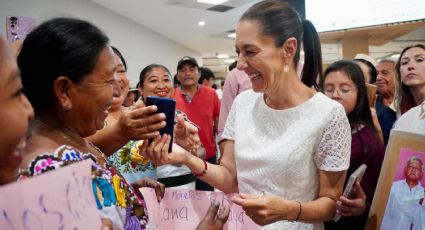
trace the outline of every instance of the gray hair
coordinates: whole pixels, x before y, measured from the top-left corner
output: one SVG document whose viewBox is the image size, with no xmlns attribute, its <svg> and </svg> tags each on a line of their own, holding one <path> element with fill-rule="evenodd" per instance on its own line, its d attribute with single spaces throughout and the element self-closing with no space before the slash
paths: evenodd
<svg viewBox="0 0 425 230">
<path fill-rule="evenodd" d="M 418 161 L 420 163 L 421 167 L 421 173 L 423 170 L 423 163 L 422 159 L 419 158 L 415 156 L 413 156 L 409 158 L 406 163 L 406 166 L 409 166 L 412 162 L 413 161 Z"/>
</svg>

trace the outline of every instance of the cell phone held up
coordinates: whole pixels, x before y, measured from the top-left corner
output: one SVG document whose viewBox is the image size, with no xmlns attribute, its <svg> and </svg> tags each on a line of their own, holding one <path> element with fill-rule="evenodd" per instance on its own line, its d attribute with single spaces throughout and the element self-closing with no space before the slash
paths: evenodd
<svg viewBox="0 0 425 230">
<path fill-rule="evenodd" d="M 165 98 L 153 96 L 150 96 L 146 98 L 146 106 L 149 106 L 154 105 L 158 108 L 156 113 L 164 113 L 166 117 L 165 122 L 166 122 L 166 126 L 164 127 L 159 130 L 161 137 L 163 134 L 167 134 L 171 136 L 171 141 L 168 150 L 168 152 L 172 152 L 173 134 L 175 115 L 176 103 L 174 99 L 172 98 Z"/>
</svg>

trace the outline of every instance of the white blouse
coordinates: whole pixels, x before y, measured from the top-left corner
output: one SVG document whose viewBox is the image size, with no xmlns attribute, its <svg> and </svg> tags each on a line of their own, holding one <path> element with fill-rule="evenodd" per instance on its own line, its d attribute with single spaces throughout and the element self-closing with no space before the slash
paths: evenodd
<svg viewBox="0 0 425 230">
<path fill-rule="evenodd" d="M 317 93 L 307 101 L 302 104 L 292 108 L 283 110 L 273 110 L 264 103 L 264 94 L 249 90 L 240 94 L 233 104 L 227 120 L 223 135 L 225 139 L 235 140 L 235 155 L 239 192 L 250 194 L 259 194 L 263 191 L 289 200 L 300 201 L 312 201 L 318 197 L 319 187 L 319 170 L 330 171 L 342 171 L 348 169 L 351 149 L 351 129 L 346 115 L 342 105 L 328 98 L 321 93 Z M 311 224 L 297 222 L 279 221 L 264 227 L 263 229 L 323 229 L 323 223 Z"/>
</svg>

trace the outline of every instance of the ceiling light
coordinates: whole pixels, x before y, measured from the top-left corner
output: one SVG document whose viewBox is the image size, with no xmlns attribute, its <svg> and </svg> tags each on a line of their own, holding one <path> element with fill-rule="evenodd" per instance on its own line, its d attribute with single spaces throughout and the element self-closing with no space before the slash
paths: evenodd
<svg viewBox="0 0 425 230">
<path fill-rule="evenodd" d="M 223 61 L 226 63 L 231 63 L 235 62 L 235 59 L 227 59 Z"/>
<path fill-rule="evenodd" d="M 400 56 L 400 54 L 395 54 L 391 55 L 391 58 L 398 59 Z"/>
<path fill-rule="evenodd" d="M 217 54 L 216 57 L 221 59 L 228 58 L 229 58 L 229 55 L 225 54 Z"/>
<path fill-rule="evenodd" d="M 206 22 L 205 24 L 205 21 L 199 21 L 198 24 L 198 26 L 205 26 Z"/>
<path fill-rule="evenodd" d="M 227 36 L 230 38 L 236 38 L 236 33 L 229 33 Z"/>
<path fill-rule="evenodd" d="M 197 0 L 197 2 L 201 3 L 205 3 L 210 4 L 217 5 L 225 2 L 229 0 Z"/>
</svg>

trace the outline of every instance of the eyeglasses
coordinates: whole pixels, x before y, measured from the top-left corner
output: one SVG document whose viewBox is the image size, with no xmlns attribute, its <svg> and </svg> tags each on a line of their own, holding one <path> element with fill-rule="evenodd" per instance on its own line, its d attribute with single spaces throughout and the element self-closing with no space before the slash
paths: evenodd
<svg viewBox="0 0 425 230">
<path fill-rule="evenodd" d="M 418 171 L 422 171 L 422 168 L 421 167 L 417 167 L 409 165 L 410 166 L 407 166 L 408 169 L 413 171 L 414 170 Z"/>
<path fill-rule="evenodd" d="M 323 89 L 324 94 L 325 94 L 330 97 L 334 94 L 335 90 L 336 91 L 338 95 L 342 97 L 347 96 L 356 90 L 354 89 L 356 88 L 327 88 Z"/>
</svg>

